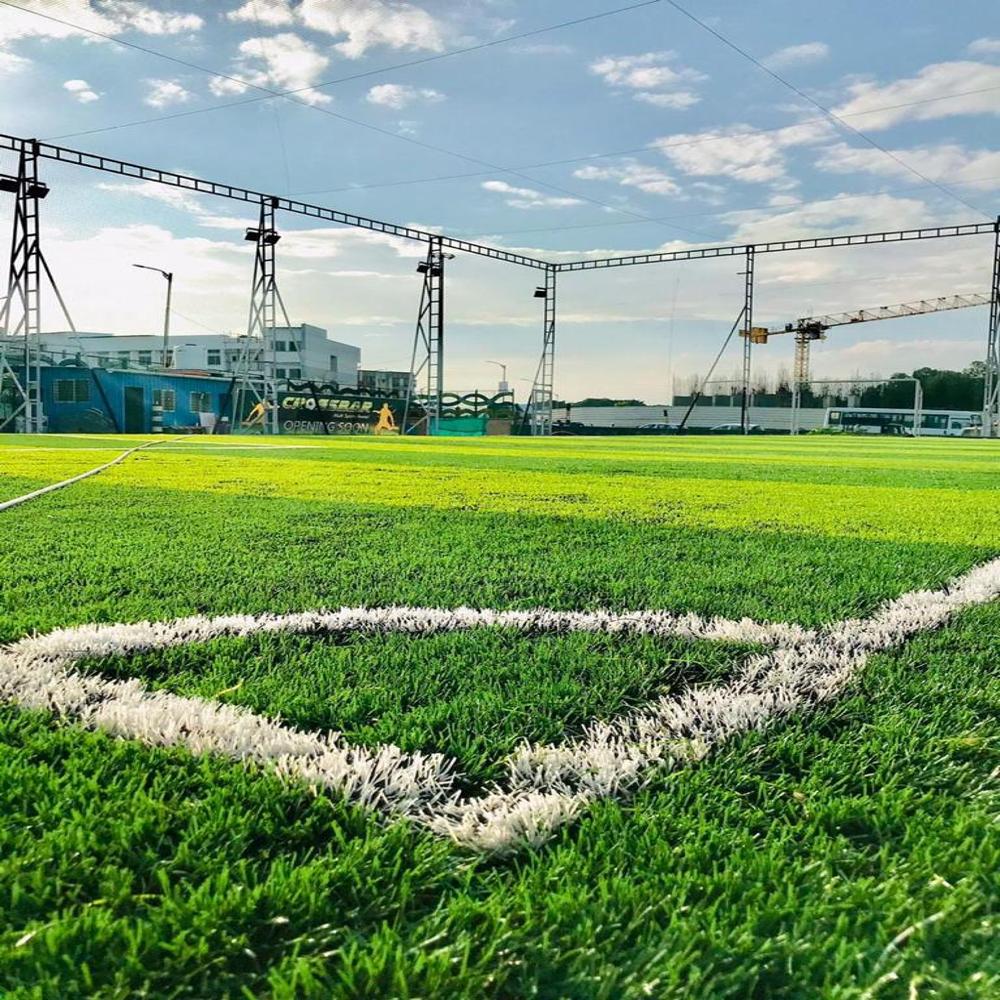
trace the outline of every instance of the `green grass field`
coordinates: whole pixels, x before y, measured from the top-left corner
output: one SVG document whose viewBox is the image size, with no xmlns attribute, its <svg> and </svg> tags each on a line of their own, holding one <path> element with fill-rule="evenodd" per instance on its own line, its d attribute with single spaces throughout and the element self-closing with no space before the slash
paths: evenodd
<svg viewBox="0 0 1000 1000">
<path fill-rule="evenodd" d="M 894 651 L 873 656 L 839 699 L 729 741 L 696 765 L 650 774 L 637 793 L 595 801 L 543 843 L 498 855 L 465 849 L 419 826 L 255 766 L 93 732 L 46 712 L 0 704 L 0 996 L 12 998 L 128 997 L 577 998 L 998 998 L 1000 601 L 970 609 Z M 884 602 L 916 589 L 934 589 L 1000 553 L 1000 450 L 993 441 L 800 438 L 166 440 L 96 477 L 0 514 L 3 565 L 0 642 L 88 623 L 366 606 L 690 612 L 816 627 L 873 613 Z M 729 679 L 753 648 L 743 643 L 595 634 L 534 635 L 489 628 L 435 635 L 235 636 L 85 664 L 94 675 L 140 678 L 144 688 L 240 706 L 304 730 L 338 731 L 353 745 L 443 753 L 454 759 L 466 791 L 500 778 L 505 759 L 525 743 L 559 743 L 662 696 Z M 0 446 L 0 501 L 107 461 L 137 439 L 9 436 Z"/>
</svg>

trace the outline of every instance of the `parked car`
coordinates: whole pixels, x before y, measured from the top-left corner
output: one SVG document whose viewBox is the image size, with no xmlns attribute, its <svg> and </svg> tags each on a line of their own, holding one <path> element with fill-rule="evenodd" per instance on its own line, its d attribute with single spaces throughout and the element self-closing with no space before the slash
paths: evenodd
<svg viewBox="0 0 1000 1000">
<path fill-rule="evenodd" d="M 640 425 L 637 429 L 640 431 L 649 433 L 670 434 L 678 433 L 678 428 L 670 423 L 661 422 L 657 423 L 648 423 Z"/>
<path fill-rule="evenodd" d="M 739 423 L 725 423 L 716 425 L 711 428 L 711 433 L 726 434 L 738 434 L 743 433 L 743 426 Z M 750 424 L 748 432 L 752 434 L 763 433 L 762 427 L 757 424 Z"/>
</svg>

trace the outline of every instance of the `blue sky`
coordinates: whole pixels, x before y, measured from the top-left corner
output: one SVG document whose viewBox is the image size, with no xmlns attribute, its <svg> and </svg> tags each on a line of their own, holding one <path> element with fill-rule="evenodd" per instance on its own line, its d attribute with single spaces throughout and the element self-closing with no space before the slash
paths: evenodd
<svg viewBox="0 0 1000 1000">
<path fill-rule="evenodd" d="M 259 0 L 222 2 L 117 0 L 23 0 L 0 6 L 0 80 L 5 96 L 0 130 L 174 169 L 562 259 L 625 251 L 976 221 L 996 216 L 1000 186 L 1000 16 L 987 0 L 943 5 L 931 2 L 802 4 L 779 0 L 742 4 L 688 0 L 683 5 L 703 26 L 661 2 L 417 65 L 394 66 L 627 6 L 627 0 L 464 0 L 400 3 L 389 0 Z M 138 259 L 177 271 L 178 333 L 241 328 L 250 262 L 238 229 L 248 221 L 238 206 L 51 165 L 45 221 L 48 251 L 79 326 L 127 333 L 157 328 L 157 287 L 128 265 Z M 703 370 L 741 305 L 742 279 L 732 261 L 570 276 L 562 285 L 557 394 L 599 393 L 665 400 L 674 377 Z M 294 321 L 312 321 L 363 347 L 365 366 L 405 367 L 419 287 L 412 266 L 419 247 L 289 218 L 279 250 L 283 293 Z M 758 319 L 762 322 L 986 288 L 991 255 L 989 237 L 882 249 L 773 256 L 758 267 Z M 487 384 L 496 374 L 483 358 L 507 360 L 513 381 L 531 375 L 540 340 L 533 272 L 462 257 L 449 270 L 449 380 L 457 389 Z M 982 355 L 986 321 L 981 309 L 835 332 L 815 355 L 817 374 L 887 373 L 920 365 L 961 365 Z M 719 40 L 714 29 L 890 153 L 875 148 Z M 779 340 L 756 354 L 761 371 L 789 366 L 792 344 Z M 259 89 L 297 92 L 293 99 L 246 100 L 270 95 Z"/>
</svg>

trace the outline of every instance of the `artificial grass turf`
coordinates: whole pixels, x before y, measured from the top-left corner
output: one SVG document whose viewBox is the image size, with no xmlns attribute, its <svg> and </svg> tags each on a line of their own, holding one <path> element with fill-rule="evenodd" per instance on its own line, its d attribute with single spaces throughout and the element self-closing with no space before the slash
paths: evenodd
<svg viewBox="0 0 1000 1000">
<path fill-rule="evenodd" d="M 987 789 L 997 744 L 987 725 L 996 708 L 994 653 L 999 623 L 995 606 L 964 614 L 959 624 L 869 665 L 851 695 L 834 707 L 736 742 L 702 766 L 658 779 L 629 804 L 601 803 L 544 847 L 502 862 L 472 857 L 402 823 L 387 827 L 369 814 L 235 765 L 121 743 L 8 708 L 0 782 L 2 905 L 0 984 L 12 996 L 546 996 L 859 996 L 886 974 L 876 996 L 922 996 L 989 997 L 1000 985 L 990 951 L 997 857 Z M 984 465 L 992 442 L 717 442 L 480 442 L 453 453 L 440 442 L 310 442 L 305 449 L 270 449 L 267 442 L 165 444 L 99 478 L 27 506 L 0 524 L 7 559 L 0 623 L 5 639 L 76 622 L 170 617 L 193 612 L 289 610 L 344 603 L 653 608 L 819 623 L 854 614 L 915 586 L 935 586 L 995 552 L 997 497 L 986 466 L 967 478 L 949 463 Z M 179 690 L 209 694 L 244 683 L 224 696 L 305 724 L 344 725 L 355 739 L 396 741 L 456 753 L 475 776 L 484 778 L 519 734 L 553 739 L 677 684 L 728 671 L 735 651 L 579 636 L 533 640 L 491 632 L 410 640 L 397 636 L 335 644 L 295 637 L 217 643 L 107 666 Z M 945 912 L 881 961 L 879 955 L 894 935 L 940 910 Z M 863 467 L 874 488 L 831 488 L 828 479 Z M 926 484 L 929 472 L 950 478 L 946 489 Z M 763 478 L 735 483 L 750 468 Z"/>
<path fill-rule="evenodd" d="M 884 976 L 878 997 L 992 998 L 1000 987 L 995 948 L 998 846 L 989 781 L 998 751 L 993 722 L 1000 698 L 994 666 L 1000 614 L 995 605 L 964 614 L 957 624 L 892 656 L 878 657 L 843 701 L 768 733 L 748 735 L 697 767 L 656 780 L 629 804 L 600 803 L 546 847 L 499 862 L 461 854 L 404 823 L 386 828 L 369 814 L 250 770 L 177 752 L 157 751 L 52 724 L 44 715 L 4 710 L 0 761 L 2 950 L 0 974 L 10 997 L 86 996 L 461 997 L 860 997 Z M 923 921 L 896 949 L 885 949 L 900 932 Z"/>
</svg>

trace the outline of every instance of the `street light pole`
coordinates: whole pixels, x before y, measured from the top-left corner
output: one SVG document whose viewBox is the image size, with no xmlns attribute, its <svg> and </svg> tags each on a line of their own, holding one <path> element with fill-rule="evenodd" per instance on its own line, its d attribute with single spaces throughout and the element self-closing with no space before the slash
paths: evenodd
<svg viewBox="0 0 1000 1000">
<path fill-rule="evenodd" d="M 500 367 L 502 372 L 499 388 L 499 392 L 505 392 L 509 391 L 509 386 L 507 380 L 507 364 L 500 362 L 486 359 L 486 363 L 488 363 Z"/>
<path fill-rule="evenodd" d="M 168 368 L 169 346 L 170 316 L 173 278 L 175 274 L 155 267 L 139 264 L 132 264 L 136 268 L 154 271 L 160 274 L 167 281 L 167 289 L 164 316 L 162 354 L 162 363 L 164 368 Z"/>
</svg>

